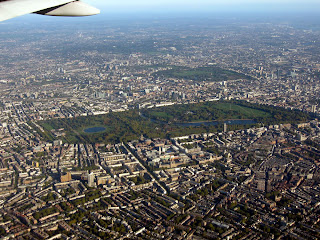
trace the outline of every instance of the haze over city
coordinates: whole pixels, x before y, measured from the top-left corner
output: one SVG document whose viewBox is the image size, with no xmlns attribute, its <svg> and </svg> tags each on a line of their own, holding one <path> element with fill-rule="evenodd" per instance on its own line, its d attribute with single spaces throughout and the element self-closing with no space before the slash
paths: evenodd
<svg viewBox="0 0 320 240">
<path fill-rule="evenodd" d="M 153 11 L 157 10 L 166 11 L 181 11 L 186 10 L 199 11 L 210 11 L 214 12 L 225 11 L 235 11 L 239 12 L 243 11 L 247 12 L 262 11 L 272 11 L 276 12 L 283 11 L 306 11 L 319 12 L 320 5 L 319 1 L 313 0 L 304 1 L 296 0 L 289 1 L 287 0 L 264 0 L 260 1 L 250 0 L 201 0 L 196 1 L 190 0 L 177 0 L 171 1 L 167 0 L 149 1 L 145 0 L 131 1 L 126 0 L 116 1 L 106 1 L 92 0 L 88 2 L 102 8 L 104 11 L 113 10 L 128 10 L 135 11 L 148 10 Z"/>
</svg>

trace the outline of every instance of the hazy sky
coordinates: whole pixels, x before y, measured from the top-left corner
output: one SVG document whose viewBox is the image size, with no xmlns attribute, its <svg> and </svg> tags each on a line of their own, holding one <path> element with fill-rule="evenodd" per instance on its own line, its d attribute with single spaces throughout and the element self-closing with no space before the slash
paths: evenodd
<svg viewBox="0 0 320 240">
<path fill-rule="evenodd" d="M 243 11 L 253 11 L 257 10 L 261 11 L 265 10 L 272 11 L 289 11 L 293 10 L 297 11 L 320 11 L 320 0 L 82 0 L 105 10 L 153 10 L 169 10 L 173 11 L 176 10 L 204 10 L 209 11 L 230 10 L 234 11 L 238 10 Z"/>
</svg>

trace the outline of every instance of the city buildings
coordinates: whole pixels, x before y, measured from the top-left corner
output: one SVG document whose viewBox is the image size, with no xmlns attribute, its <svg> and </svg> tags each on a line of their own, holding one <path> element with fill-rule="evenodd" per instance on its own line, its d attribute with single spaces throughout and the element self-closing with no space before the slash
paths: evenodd
<svg viewBox="0 0 320 240">
<path fill-rule="evenodd" d="M 3 239 L 240 239 L 319 239 L 319 187 L 320 127 L 317 119 L 303 123 L 264 125 L 231 131 L 231 125 L 225 123 L 221 132 L 206 132 L 173 138 L 169 134 L 166 138 L 145 136 L 125 142 L 119 141 L 115 144 L 103 140 L 89 142 L 80 137 L 84 129 L 79 130 L 72 142 L 67 139 L 73 129 L 69 126 L 44 126 L 42 120 L 58 119 L 62 120 L 136 109 L 144 109 L 233 99 L 313 113 L 317 118 L 319 101 L 319 31 L 308 26 L 275 22 L 262 22 L 223 20 L 219 23 L 204 19 L 197 23 L 186 19 L 173 22 L 165 20 L 156 24 L 140 24 L 128 23 L 128 29 L 118 25 L 101 26 L 98 31 L 85 23 L 78 32 L 69 26 L 50 31 L 40 26 L 22 33 L 1 31 L 0 76 L 0 234 Z M 240 79 L 222 80 L 166 76 L 164 72 L 182 68 L 189 73 L 213 67 L 242 74 Z"/>
</svg>

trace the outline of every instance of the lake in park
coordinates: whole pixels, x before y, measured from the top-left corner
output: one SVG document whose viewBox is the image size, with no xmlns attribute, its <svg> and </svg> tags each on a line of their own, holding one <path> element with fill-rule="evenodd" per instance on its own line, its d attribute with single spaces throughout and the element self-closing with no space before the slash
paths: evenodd
<svg viewBox="0 0 320 240">
<path fill-rule="evenodd" d="M 106 128 L 102 127 L 91 127 L 93 128 L 88 128 L 83 131 L 86 133 L 98 133 L 102 132 L 106 130 Z"/>
</svg>

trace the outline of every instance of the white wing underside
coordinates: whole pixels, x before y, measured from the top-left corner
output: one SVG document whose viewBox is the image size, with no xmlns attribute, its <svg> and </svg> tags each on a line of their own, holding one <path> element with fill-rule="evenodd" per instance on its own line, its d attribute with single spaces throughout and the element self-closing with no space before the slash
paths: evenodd
<svg viewBox="0 0 320 240">
<path fill-rule="evenodd" d="M 99 13 L 99 10 L 79 1 L 71 0 L 9 0 L 5 1 L 0 1 L 0 21 L 2 21 L 19 16 L 26 14 L 33 13 L 56 7 L 60 10 L 54 10 L 50 12 L 46 15 L 67 16 L 81 16 L 97 14 Z M 80 9 L 80 13 L 78 15 L 76 10 Z M 73 13 L 74 10 L 76 13 Z M 58 6 L 62 6 L 61 8 Z"/>
</svg>

